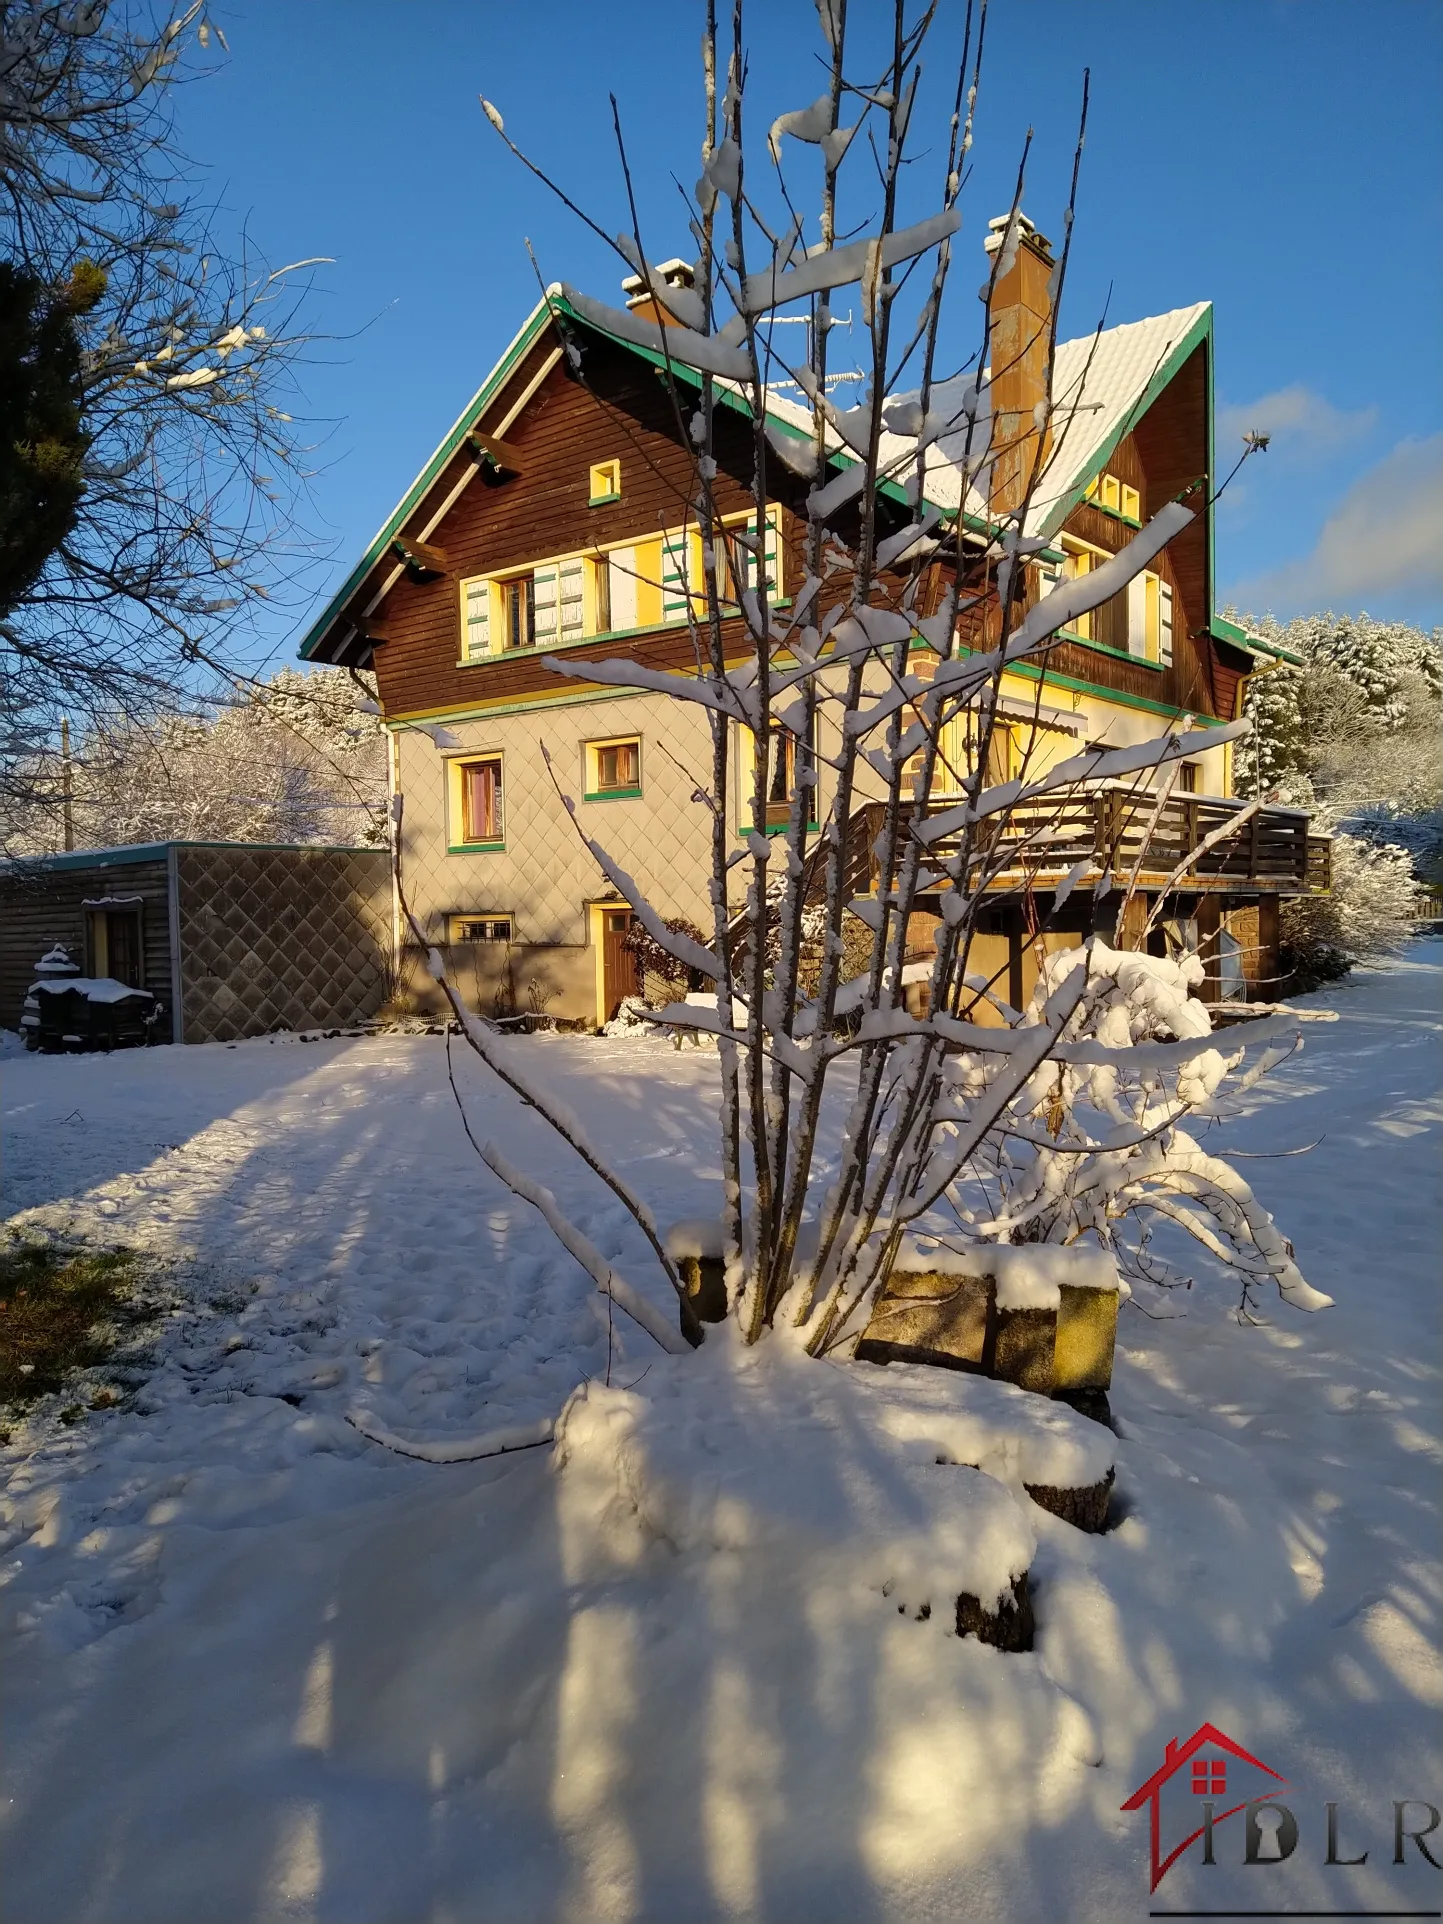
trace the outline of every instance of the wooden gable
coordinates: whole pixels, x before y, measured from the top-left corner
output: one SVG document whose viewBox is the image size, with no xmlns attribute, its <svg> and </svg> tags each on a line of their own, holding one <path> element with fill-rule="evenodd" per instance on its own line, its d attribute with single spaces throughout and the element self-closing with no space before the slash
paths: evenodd
<svg viewBox="0 0 1443 1924">
<path fill-rule="evenodd" d="M 1170 708 L 1230 719 L 1234 713 L 1241 662 L 1210 636 L 1211 594 L 1208 493 L 1210 485 L 1208 344 L 1201 341 L 1156 400 L 1110 452 L 1102 468 L 1139 491 L 1144 522 L 1170 500 L 1181 498 L 1196 511 L 1194 520 L 1171 543 L 1153 567 L 1174 588 L 1175 602 L 1172 667 L 1162 669 L 1079 643 L 1064 643 L 1049 655 L 1051 670 Z M 1062 531 L 1112 554 L 1124 547 L 1134 531 L 1128 523 L 1085 500 L 1068 513 Z"/>
</svg>

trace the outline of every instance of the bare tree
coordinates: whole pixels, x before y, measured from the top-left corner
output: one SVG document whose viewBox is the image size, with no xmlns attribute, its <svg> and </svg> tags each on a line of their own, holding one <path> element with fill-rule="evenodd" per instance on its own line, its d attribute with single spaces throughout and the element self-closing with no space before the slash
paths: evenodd
<svg viewBox="0 0 1443 1924">
<path fill-rule="evenodd" d="M 675 1003 L 658 1020 L 715 1034 L 721 1054 L 720 1139 L 728 1300 L 747 1342 L 786 1328 L 814 1355 L 851 1351 L 908 1233 L 939 1224 L 967 1242 L 1096 1237 L 1140 1277 L 1163 1279 L 1137 1222 L 1166 1215 L 1242 1272 L 1246 1305 L 1264 1278 L 1301 1308 L 1322 1305 L 1240 1176 L 1198 1150 L 1181 1125 L 1278 1025 L 1246 1025 L 1219 1051 L 1185 965 L 1118 952 L 1096 935 L 1043 975 L 1029 1009 L 1010 1009 L 974 962 L 984 917 L 1002 904 L 1031 902 L 1038 874 L 1052 900 L 1036 935 L 1084 881 L 1115 943 L 1143 864 L 1140 851 L 1093 853 L 1097 801 L 1118 799 L 1147 844 L 1179 760 L 1245 732 L 1246 723 L 1194 733 L 1186 720 L 1144 746 L 1055 757 L 1035 713 L 1014 776 L 990 774 L 1004 715 L 1003 675 L 1018 664 L 1044 665 L 1060 631 L 1123 591 L 1198 511 L 1181 499 L 1166 504 L 1113 561 L 1043 592 L 1032 509 L 1048 495 L 1051 441 L 1076 393 L 1019 413 L 1002 378 L 1022 357 L 1040 353 L 1049 383 L 1071 242 L 1087 92 L 1047 324 L 1022 341 L 981 340 L 963 370 L 941 377 L 944 315 L 982 51 L 969 14 L 948 138 L 918 158 L 944 156 L 933 212 L 902 224 L 921 52 L 934 20 L 897 2 L 880 66 L 859 75 L 849 54 L 847 0 L 819 0 L 829 82 L 817 99 L 771 125 L 753 188 L 740 5 L 724 56 L 710 14 L 704 44 L 707 127 L 691 222 L 699 254 L 690 277 L 656 269 L 635 215 L 613 245 L 661 310 L 654 321 L 563 288 L 570 310 L 663 359 L 680 439 L 694 451 L 689 514 L 700 536 L 703 578 L 689 583 L 696 674 L 682 677 L 626 660 L 550 668 L 699 705 L 711 721 L 712 930 L 700 941 L 669 924 L 603 846 L 576 830 L 659 949 L 717 986 L 714 1008 Z M 646 1213 L 489 1027 L 465 1011 L 435 950 L 431 962 L 473 1047 L 533 1102 L 630 1206 L 680 1287 Z M 804 581 L 785 610 L 768 593 L 765 529 L 777 471 L 809 480 Z M 828 390 L 831 300 L 844 287 L 861 306 L 865 384 L 860 405 L 839 409 Z M 753 511 L 745 527 L 719 512 L 715 487 L 724 421 L 740 409 L 749 423 Z M 992 225 L 985 315 L 1023 240 L 1024 156 L 1010 213 Z M 751 741 L 751 831 L 735 854 L 725 822 L 735 742 Z M 819 216 L 810 230 L 784 166 L 799 146 L 820 155 Z M 919 964 L 908 948 L 913 917 L 937 904 L 933 956 Z M 874 211 L 865 232 L 844 241 L 843 171 L 860 176 L 851 203 Z M 526 165 L 497 108 L 482 101 L 492 125 Z M 930 803 L 944 769 L 961 799 Z"/>
<path fill-rule="evenodd" d="M 8 256 L 42 287 L 87 290 L 72 319 L 78 354 L 73 390 L 82 435 L 75 509 L 35 578 L 0 620 L 0 786 L 12 800 L 57 801 L 57 771 L 44 757 L 62 714 L 92 735 L 121 716 L 148 712 L 196 686 L 198 670 L 225 659 L 230 638 L 252 607 L 281 593 L 302 557 L 293 528 L 306 460 L 289 403 L 295 362 L 307 339 L 299 312 L 310 262 L 270 270 L 249 251 L 222 246 L 186 181 L 193 171 L 175 146 L 169 111 L 172 90 L 219 35 L 195 4 L 173 20 L 125 0 L 64 4 L 0 0 L 0 228 Z"/>
</svg>

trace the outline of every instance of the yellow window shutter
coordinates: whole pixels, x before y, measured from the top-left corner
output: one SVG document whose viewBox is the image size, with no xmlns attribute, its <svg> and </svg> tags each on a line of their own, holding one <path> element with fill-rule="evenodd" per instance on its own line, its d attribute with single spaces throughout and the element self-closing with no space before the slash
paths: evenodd
<svg viewBox="0 0 1443 1924">
<path fill-rule="evenodd" d="M 739 725 L 737 729 L 737 749 L 736 762 L 738 777 L 738 798 L 737 817 L 739 829 L 744 832 L 753 826 L 753 789 L 756 771 L 756 738 L 749 728 Z"/>
<path fill-rule="evenodd" d="M 662 619 L 662 543 L 659 536 L 637 543 L 634 550 L 636 579 L 635 594 L 635 625 L 640 629 L 659 625 Z"/>
</svg>

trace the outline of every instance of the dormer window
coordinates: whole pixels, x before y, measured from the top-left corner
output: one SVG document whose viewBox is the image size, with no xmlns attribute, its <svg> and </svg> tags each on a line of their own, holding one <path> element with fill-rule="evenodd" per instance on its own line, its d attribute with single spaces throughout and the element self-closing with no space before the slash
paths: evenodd
<svg viewBox="0 0 1443 1924">
<path fill-rule="evenodd" d="M 589 467 L 589 505 L 596 506 L 618 501 L 621 496 L 621 481 L 620 460 L 614 459 Z"/>
</svg>

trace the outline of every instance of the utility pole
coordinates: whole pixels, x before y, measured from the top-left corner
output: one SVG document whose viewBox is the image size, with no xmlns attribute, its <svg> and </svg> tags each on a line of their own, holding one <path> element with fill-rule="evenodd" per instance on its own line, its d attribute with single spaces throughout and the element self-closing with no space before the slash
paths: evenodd
<svg viewBox="0 0 1443 1924">
<path fill-rule="evenodd" d="M 73 793 L 73 780 L 68 717 L 62 716 L 60 724 L 62 759 L 62 804 L 64 849 L 68 852 L 74 850 Z"/>
</svg>

